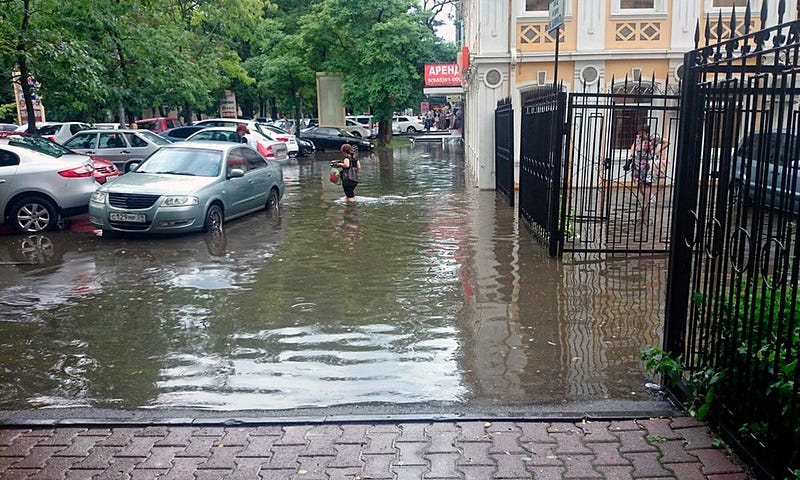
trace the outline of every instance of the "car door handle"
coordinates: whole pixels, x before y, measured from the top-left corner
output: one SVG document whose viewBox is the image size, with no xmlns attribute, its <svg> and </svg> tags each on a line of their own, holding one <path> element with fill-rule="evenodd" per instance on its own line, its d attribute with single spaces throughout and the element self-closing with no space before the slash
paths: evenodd
<svg viewBox="0 0 800 480">
<path fill-rule="evenodd" d="M 88 155 L 92 155 L 96 153 L 96 151 L 92 150 L 87 150 L 86 153 Z"/>
<path fill-rule="evenodd" d="M 130 154 L 131 152 L 127 150 L 123 150 L 119 153 L 124 154 Z"/>
</svg>

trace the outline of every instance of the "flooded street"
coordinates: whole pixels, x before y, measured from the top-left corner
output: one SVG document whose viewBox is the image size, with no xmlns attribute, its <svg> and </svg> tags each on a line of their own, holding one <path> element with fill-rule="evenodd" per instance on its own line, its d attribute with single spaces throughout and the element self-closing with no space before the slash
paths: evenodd
<svg viewBox="0 0 800 480">
<path fill-rule="evenodd" d="M 224 232 L 165 238 L 105 238 L 76 221 L 71 230 L 35 236 L 4 235 L 0 245 L 0 409 L 79 406 L 125 409 L 148 407 L 191 407 L 215 410 L 283 409 L 368 404 L 422 404 L 430 402 L 472 406 L 558 405 L 596 400 L 636 400 L 648 397 L 642 385 L 649 380 L 638 357 L 642 348 L 659 344 L 667 259 L 659 257 L 551 260 L 504 201 L 492 191 L 480 191 L 467 181 L 461 145 L 419 144 L 413 147 L 360 155 L 363 167 L 356 204 L 346 204 L 341 187 L 328 182 L 330 156 L 294 160 L 283 168 L 287 186 L 278 214 L 264 211 L 226 224 Z"/>
</svg>

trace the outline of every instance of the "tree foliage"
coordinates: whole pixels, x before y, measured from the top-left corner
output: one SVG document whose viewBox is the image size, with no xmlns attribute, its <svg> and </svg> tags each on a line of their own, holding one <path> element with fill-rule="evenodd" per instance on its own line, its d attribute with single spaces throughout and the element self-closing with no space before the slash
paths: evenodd
<svg viewBox="0 0 800 480">
<path fill-rule="evenodd" d="M 453 0 L 160 0 L 0 0 L 0 58 L 7 86 L 11 84 L 11 71 L 22 70 L 36 75 L 49 118 L 100 121 L 114 119 L 125 121 L 155 107 L 163 113 L 180 108 L 188 122 L 193 113 L 213 113 L 223 90 L 233 89 L 245 115 L 274 115 L 278 112 L 308 113 L 316 107 L 315 73 L 322 71 L 342 73 L 345 104 L 352 113 L 370 111 L 387 121 L 393 112 L 418 104 L 422 90 L 423 63 L 454 60 L 455 48 L 432 33 L 443 7 Z M 24 91 L 25 98 L 30 101 L 30 91 Z M 0 95 L 3 102 L 13 97 Z"/>
</svg>

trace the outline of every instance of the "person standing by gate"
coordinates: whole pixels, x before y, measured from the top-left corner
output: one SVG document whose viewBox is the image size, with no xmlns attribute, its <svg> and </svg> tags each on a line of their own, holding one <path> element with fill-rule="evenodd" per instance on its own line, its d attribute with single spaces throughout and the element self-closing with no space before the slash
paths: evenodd
<svg viewBox="0 0 800 480">
<path fill-rule="evenodd" d="M 641 223 L 645 225 L 648 221 L 651 198 L 652 183 L 657 183 L 666 172 L 666 159 L 662 159 L 662 154 L 669 144 L 668 140 L 657 134 L 651 134 L 649 124 L 643 124 L 639 129 L 630 149 L 628 158 L 624 167 L 626 171 L 630 169 L 632 173 L 632 177 L 637 186 L 637 194 L 641 196 L 642 204 Z"/>
</svg>

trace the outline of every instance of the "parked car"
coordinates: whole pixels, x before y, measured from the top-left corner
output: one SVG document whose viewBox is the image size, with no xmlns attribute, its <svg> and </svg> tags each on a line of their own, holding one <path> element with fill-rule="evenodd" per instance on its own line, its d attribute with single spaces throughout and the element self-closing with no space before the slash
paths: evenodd
<svg viewBox="0 0 800 480">
<path fill-rule="evenodd" d="M 316 150 L 315 144 L 310 140 L 297 137 L 296 138 L 298 144 L 299 152 L 299 156 L 307 156 L 313 154 Z"/>
<path fill-rule="evenodd" d="M 200 125 L 188 125 L 186 126 L 182 126 L 169 129 L 159 133 L 160 136 L 172 142 L 185 141 L 188 137 L 197 132 L 207 127 Z"/>
<path fill-rule="evenodd" d="M 147 118 L 135 121 L 139 129 L 144 129 L 149 130 L 157 134 L 169 129 L 181 126 L 181 122 L 178 118 L 170 117 L 155 117 L 151 118 Z"/>
<path fill-rule="evenodd" d="M 92 128 L 90 124 L 79 122 L 46 122 L 40 124 L 36 123 L 37 133 L 57 143 L 63 144 L 65 141 L 78 132 Z M 28 125 L 22 125 L 17 128 L 17 132 L 27 132 Z"/>
<path fill-rule="evenodd" d="M 344 129 L 353 135 L 358 137 L 367 138 L 374 138 L 378 133 L 367 125 L 361 123 L 349 118 L 344 119 L 346 123 Z"/>
<path fill-rule="evenodd" d="M 60 218 L 79 214 L 86 211 L 90 197 L 98 185 L 93 178 L 94 167 L 91 160 L 84 156 L 70 156 L 66 158 L 58 158 L 27 148 L 15 145 L 4 144 L 0 146 L 0 211 L 2 215 L 0 222 L 11 226 L 20 233 L 35 233 L 57 228 Z"/>
<path fill-rule="evenodd" d="M 206 119 L 195 122 L 195 126 L 214 127 L 235 127 L 240 124 L 244 124 L 249 130 L 258 132 L 272 140 L 275 140 L 274 135 L 268 130 L 264 128 L 266 124 L 257 122 L 252 120 L 227 118 L 215 118 L 213 119 Z"/>
<path fill-rule="evenodd" d="M 258 123 L 259 130 L 268 132 L 272 138 L 273 138 L 277 141 L 284 142 L 287 146 L 289 156 L 294 157 L 298 156 L 300 149 L 296 136 L 272 124 Z"/>
<path fill-rule="evenodd" d="M 329 150 L 339 150 L 343 144 L 350 144 L 357 150 L 372 150 L 375 146 L 368 140 L 353 136 L 348 132 L 342 129 L 329 127 L 313 127 L 302 131 L 301 138 L 313 141 L 316 149 L 320 151 Z"/>
<path fill-rule="evenodd" d="M 48 155 L 54 158 L 59 158 L 72 160 L 75 157 L 82 157 L 84 160 L 88 159 L 92 161 L 94 168 L 93 176 L 98 183 L 102 184 L 111 179 L 118 177 L 120 173 L 113 163 L 99 157 L 93 156 L 89 157 L 72 151 L 61 145 L 41 136 L 18 132 L 2 132 L 0 135 L 0 144 L 4 144 L 26 148 Z"/>
<path fill-rule="evenodd" d="M 187 141 L 162 147 L 130 173 L 97 189 L 91 197 L 89 208 L 89 218 L 91 223 L 104 231 L 123 232 L 172 233 L 218 229 L 225 222 L 261 209 L 276 207 L 285 192 L 281 163 L 267 160 L 255 150 L 244 144 L 227 142 L 197 142 Z"/>
<path fill-rule="evenodd" d="M 774 131 L 767 133 L 754 133 L 741 140 L 736 150 L 734 164 L 735 168 L 734 179 L 734 186 L 741 189 L 748 202 L 761 204 L 800 214 L 800 137 L 786 131 Z"/>
<path fill-rule="evenodd" d="M 294 120 L 284 119 L 279 119 L 275 121 L 274 120 L 273 125 L 286 131 L 297 136 L 298 132 Z"/>
<path fill-rule="evenodd" d="M 124 128 L 124 127 L 121 123 L 117 122 L 102 122 L 98 123 L 93 123 L 92 126 L 93 129 L 105 129 L 110 130 Z"/>
<path fill-rule="evenodd" d="M 406 133 L 413 134 L 419 131 L 424 131 L 425 129 L 424 122 L 418 118 L 414 116 L 394 116 L 392 122 L 393 120 L 393 132 L 396 125 L 397 128 L 398 126 L 401 133 Z"/>
<path fill-rule="evenodd" d="M 281 162 L 288 160 L 288 154 L 286 146 L 283 142 L 276 141 L 256 131 L 250 130 L 246 136 L 253 143 L 247 143 L 269 160 L 273 160 Z M 186 141 L 218 141 L 240 143 L 240 138 L 235 127 L 209 127 L 198 132 L 189 137 Z"/>
<path fill-rule="evenodd" d="M 15 124 L 1 123 L 0 124 L 0 131 L 16 131 L 19 127 L 19 126 Z"/>
<path fill-rule="evenodd" d="M 88 155 L 96 155 L 113 162 L 120 172 L 125 173 L 129 171 L 132 164 L 140 163 L 152 153 L 161 147 L 170 143 L 169 141 L 148 130 L 121 129 L 115 130 L 92 129 L 79 132 L 65 142 L 64 146 L 76 152 Z"/>
</svg>

